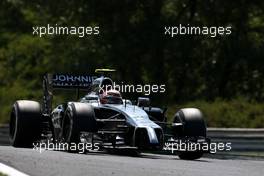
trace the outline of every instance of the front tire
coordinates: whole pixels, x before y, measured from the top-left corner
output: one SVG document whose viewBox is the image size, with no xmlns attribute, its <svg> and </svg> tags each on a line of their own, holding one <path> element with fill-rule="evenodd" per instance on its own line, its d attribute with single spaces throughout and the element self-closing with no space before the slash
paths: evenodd
<svg viewBox="0 0 264 176">
<path fill-rule="evenodd" d="M 206 137 L 206 125 L 204 121 L 203 116 L 200 110 L 195 108 L 184 108 L 186 109 L 182 109 L 177 112 L 174 117 L 174 123 L 182 123 L 183 125 L 182 132 L 179 134 L 177 134 L 179 138 L 180 137 Z M 198 159 L 202 157 L 203 155 L 203 151 L 188 151 L 184 152 L 180 152 L 179 154 L 179 158 L 181 159 L 190 160 Z"/>
<path fill-rule="evenodd" d="M 9 137 L 11 145 L 15 147 L 32 147 L 34 142 L 40 139 L 40 135 L 41 113 L 41 107 L 39 103 L 34 101 L 24 100 L 20 100 L 15 102 L 12 108 L 10 119 L 9 128 Z"/>
<path fill-rule="evenodd" d="M 67 108 L 65 112 L 65 115 L 63 119 L 62 134 L 63 141 L 67 143 L 69 147 L 68 146 L 68 151 L 71 152 L 78 152 L 78 150 L 76 147 L 81 142 L 80 139 L 81 131 L 90 132 L 94 132 L 97 130 L 97 126 L 93 107 L 91 105 L 84 103 L 79 103 L 75 102 L 73 103 L 69 103 Z M 75 147 L 73 147 L 74 144 Z"/>
</svg>

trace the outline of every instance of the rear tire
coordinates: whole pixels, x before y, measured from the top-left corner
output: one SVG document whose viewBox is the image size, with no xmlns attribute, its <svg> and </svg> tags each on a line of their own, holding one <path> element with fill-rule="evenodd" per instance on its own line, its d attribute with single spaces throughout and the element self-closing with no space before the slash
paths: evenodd
<svg viewBox="0 0 264 176">
<path fill-rule="evenodd" d="M 70 152 L 78 152 L 78 150 L 75 146 L 74 148 L 73 145 L 78 146 L 78 145 L 81 141 L 80 140 L 81 131 L 89 132 L 93 132 L 97 131 L 97 126 L 93 107 L 91 105 L 84 103 L 79 103 L 75 102 L 73 103 L 69 103 L 67 108 L 65 112 L 65 115 L 63 120 L 62 135 L 63 141 L 67 143 L 69 147 L 68 150 Z"/>
<path fill-rule="evenodd" d="M 184 108 L 186 109 L 182 109 L 177 112 L 174 117 L 174 123 L 183 123 L 183 127 L 182 131 L 178 137 L 206 137 L 206 126 L 204 121 L 203 116 L 200 110 L 195 108 Z M 185 152 L 181 152 L 179 153 L 179 157 L 180 159 L 191 160 L 198 159 L 202 157 L 203 155 L 203 151 L 189 151 Z"/>
<path fill-rule="evenodd" d="M 9 128 L 9 137 L 11 145 L 15 147 L 32 147 L 34 142 L 40 139 L 40 135 L 41 113 L 41 107 L 39 103 L 34 101 L 24 100 L 20 100 L 15 102 L 12 108 L 10 119 Z"/>
</svg>

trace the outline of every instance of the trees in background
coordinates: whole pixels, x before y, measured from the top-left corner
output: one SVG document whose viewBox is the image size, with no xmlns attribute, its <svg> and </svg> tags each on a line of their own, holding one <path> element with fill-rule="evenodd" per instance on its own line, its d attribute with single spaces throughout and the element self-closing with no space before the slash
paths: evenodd
<svg viewBox="0 0 264 176">
<path fill-rule="evenodd" d="M 166 84 L 166 94 L 151 95 L 155 105 L 182 103 L 198 100 L 213 101 L 217 98 L 228 100 L 238 97 L 244 97 L 248 101 L 262 102 L 264 98 L 264 81 L 263 77 L 264 71 L 264 13 L 264 2 L 260 0 L 242 0 L 234 2 L 215 0 L 207 0 L 203 1 L 197 0 L 141 0 L 111 1 L 93 0 L 67 1 L 37 0 L 33 2 L 25 0 L 1 0 L 0 5 L 0 100 L 1 109 L 0 114 L 1 118 L 6 119 L 10 106 L 15 99 L 31 98 L 36 99 L 41 98 L 41 76 L 47 72 L 76 72 L 81 73 L 92 72 L 96 68 L 106 67 L 115 68 L 119 71 L 113 76 L 117 79 L 127 83 L 143 83 Z M 67 26 L 100 26 L 100 35 L 82 38 L 75 36 L 52 36 L 38 37 L 32 35 L 32 26 L 44 26 L 48 24 L 55 24 Z M 212 38 L 208 36 L 177 36 L 173 38 L 164 35 L 164 26 L 177 26 L 180 24 L 194 26 L 232 26 L 232 35 Z M 128 93 L 129 98 L 134 96 Z"/>
</svg>

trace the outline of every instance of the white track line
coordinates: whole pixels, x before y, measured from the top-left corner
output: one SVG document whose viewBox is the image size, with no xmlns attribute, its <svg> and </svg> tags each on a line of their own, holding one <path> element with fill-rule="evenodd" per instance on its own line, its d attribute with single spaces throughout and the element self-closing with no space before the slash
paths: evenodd
<svg viewBox="0 0 264 176">
<path fill-rule="evenodd" d="M 2 163 L 0 163 L 0 172 L 9 176 L 30 176 L 17 170 L 13 168 Z"/>
</svg>

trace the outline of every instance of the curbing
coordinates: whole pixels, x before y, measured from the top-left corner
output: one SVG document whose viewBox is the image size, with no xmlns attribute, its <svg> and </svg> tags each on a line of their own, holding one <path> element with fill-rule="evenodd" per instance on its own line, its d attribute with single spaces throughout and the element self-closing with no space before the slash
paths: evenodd
<svg viewBox="0 0 264 176">
<path fill-rule="evenodd" d="M 13 168 L 2 163 L 0 163 L 0 173 L 2 173 L 9 176 L 30 176 Z"/>
</svg>

